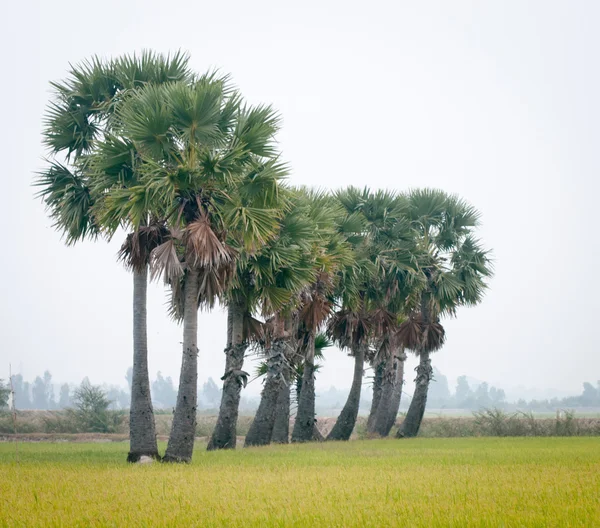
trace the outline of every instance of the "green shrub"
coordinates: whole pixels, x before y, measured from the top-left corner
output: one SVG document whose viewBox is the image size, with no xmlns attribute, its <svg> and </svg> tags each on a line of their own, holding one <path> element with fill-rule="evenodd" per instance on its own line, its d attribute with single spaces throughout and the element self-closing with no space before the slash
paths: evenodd
<svg viewBox="0 0 600 528">
<path fill-rule="evenodd" d="M 123 411 L 115 411 L 107 409 L 111 402 L 101 388 L 97 386 L 93 386 L 87 383 L 84 383 L 75 391 L 73 399 L 76 408 L 67 410 L 67 417 L 75 423 L 79 432 L 115 433 L 123 421 L 125 416 Z"/>
</svg>

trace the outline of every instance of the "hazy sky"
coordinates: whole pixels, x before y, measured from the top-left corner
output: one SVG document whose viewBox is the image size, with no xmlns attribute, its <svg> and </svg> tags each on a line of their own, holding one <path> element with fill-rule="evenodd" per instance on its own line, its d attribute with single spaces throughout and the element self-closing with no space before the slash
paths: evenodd
<svg viewBox="0 0 600 528">
<path fill-rule="evenodd" d="M 482 306 L 460 310 L 457 319 L 446 321 L 447 344 L 432 360 L 451 380 L 462 373 L 505 386 L 553 387 L 579 393 L 582 381 L 600 379 L 599 335 L 596 329 L 600 288 L 595 272 L 600 246 L 596 229 L 599 160 L 600 78 L 598 71 L 600 43 L 600 3 L 593 1 L 454 1 L 286 2 L 276 1 L 184 2 L 108 0 L 101 2 L 46 0 L 5 5 L 1 24 L 2 166 L 0 205 L 4 220 L 0 264 L 0 378 L 7 378 L 9 362 L 29 379 L 50 367 L 55 380 L 78 382 L 87 374 L 94 383 L 121 383 L 131 360 L 131 277 L 114 259 L 121 241 L 88 243 L 67 249 L 53 230 L 31 186 L 34 173 L 42 167 L 41 120 L 49 95 L 49 81 L 64 78 L 69 65 L 95 54 L 105 57 L 151 48 L 158 51 L 188 50 L 195 71 L 216 67 L 229 73 L 250 103 L 271 103 L 283 114 L 284 124 L 279 139 L 284 158 L 292 164 L 292 183 L 335 188 L 348 184 L 401 190 L 419 186 L 438 187 L 464 196 L 483 213 L 482 240 L 495 252 L 496 276 Z M 179 377 L 181 329 L 165 316 L 163 287 L 156 285 L 149 294 L 150 371 Z M 199 316 L 200 377 L 220 378 L 224 367 L 225 315 L 218 310 Z M 333 349 L 317 380 L 318 387 L 350 386 L 353 360 Z"/>
</svg>

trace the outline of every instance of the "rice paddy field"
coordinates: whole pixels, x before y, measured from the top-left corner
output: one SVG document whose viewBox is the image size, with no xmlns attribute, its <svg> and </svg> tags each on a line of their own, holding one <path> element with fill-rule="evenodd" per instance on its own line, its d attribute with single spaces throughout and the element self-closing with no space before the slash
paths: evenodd
<svg viewBox="0 0 600 528">
<path fill-rule="evenodd" d="M 579 438 L 419 438 L 411 440 L 359 440 L 351 442 L 277 446 L 208 453 L 198 443 L 193 464 L 183 466 L 158 464 L 126 465 L 127 443 L 20 443 L 18 464 L 13 443 L 0 443 L 0 526 L 116 526 L 289 527 L 474 526 L 600 526 L 600 437 L 583 437 Z"/>
</svg>

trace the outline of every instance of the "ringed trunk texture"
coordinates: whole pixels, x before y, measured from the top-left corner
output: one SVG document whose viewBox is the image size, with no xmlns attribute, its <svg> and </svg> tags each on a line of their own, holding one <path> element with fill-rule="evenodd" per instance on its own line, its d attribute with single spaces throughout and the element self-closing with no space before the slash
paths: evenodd
<svg viewBox="0 0 600 528">
<path fill-rule="evenodd" d="M 310 336 L 305 357 L 301 387 L 298 402 L 298 407 L 292 435 L 292 442 L 305 442 L 312 441 L 314 437 L 315 421 L 315 379 L 314 375 L 315 369 L 314 361 L 315 347 L 314 336 Z"/>
<path fill-rule="evenodd" d="M 378 407 L 380 403 L 383 392 L 384 375 L 386 368 L 386 361 L 378 361 L 375 366 L 375 375 L 373 381 L 373 395 L 371 409 L 368 417 L 367 426 L 367 432 L 372 433 L 374 432 L 374 424 Z"/>
<path fill-rule="evenodd" d="M 254 419 L 246 436 L 244 447 L 267 445 L 270 443 L 275 422 L 277 402 L 282 385 L 285 385 L 284 372 L 287 361 L 285 355 L 286 347 L 288 346 L 287 339 L 279 337 L 273 340 L 270 347 L 269 354 L 267 362 L 268 366 L 267 378 L 261 396 L 261 400 Z"/>
<path fill-rule="evenodd" d="M 354 345 L 354 355 L 355 363 L 353 380 L 350 392 L 347 401 L 336 422 L 333 428 L 327 437 L 327 440 L 349 440 L 356 423 L 359 407 L 364 366 L 364 358 L 366 345 Z"/>
<path fill-rule="evenodd" d="M 222 378 L 223 384 L 222 397 L 217 422 L 207 447 L 208 451 L 219 449 L 236 449 L 237 424 L 241 391 L 247 378 L 248 374 L 242 370 L 245 352 L 248 346 L 243 337 L 243 329 L 245 310 L 243 305 L 232 303 L 228 310 L 228 344 L 225 350 L 226 358 L 225 374 Z"/>
<path fill-rule="evenodd" d="M 183 350 L 180 378 L 177 401 L 167 448 L 163 461 L 168 462 L 191 462 L 195 437 L 197 402 L 198 352 L 197 341 L 198 315 L 198 294 L 199 290 L 198 271 L 191 269 L 187 272 L 184 289 Z"/>
<path fill-rule="evenodd" d="M 274 443 L 287 444 L 289 440 L 290 402 L 290 386 L 288 381 L 288 384 L 282 383 L 276 404 L 275 419 L 271 441 Z"/>
<path fill-rule="evenodd" d="M 431 361 L 428 352 L 421 352 L 420 357 L 420 362 L 416 369 L 417 373 L 415 391 L 406 416 L 397 433 L 397 438 L 405 438 L 416 437 L 419 431 L 425 410 L 427 401 L 428 388 L 433 372 L 431 365 Z"/>
<path fill-rule="evenodd" d="M 147 328 L 147 266 L 141 271 L 134 271 L 133 276 L 133 370 L 132 379 L 130 413 L 130 448 L 127 459 L 128 462 L 138 462 L 142 456 L 160 459 L 158 451 L 148 369 Z"/>
<path fill-rule="evenodd" d="M 402 350 L 396 351 L 390 357 L 389 364 L 384 376 L 384 384 L 382 394 L 381 401 L 374 420 L 373 427 L 373 432 L 383 437 L 388 436 L 396 420 L 401 398 L 403 383 L 404 371 L 404 367 L 406 356 Z"/>
</svg>

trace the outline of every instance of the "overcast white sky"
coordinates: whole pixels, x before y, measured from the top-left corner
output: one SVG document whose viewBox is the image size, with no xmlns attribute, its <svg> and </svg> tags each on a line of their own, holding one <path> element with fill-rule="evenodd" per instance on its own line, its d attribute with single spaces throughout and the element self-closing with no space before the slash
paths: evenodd
<svg viewBox="0 0 600 528">
<path fill-rule="evenodd" d="M 600 244 L 596 230 L 599 157 L 600 81 L 598 70 L 600 43 L 600 3 L 593 1 L 322 1 L 289 2 L 257 0 L 220 2 L 147 0 L 94 2 L 47 0 L 5 4 L 1 23 L 2 167 L 0 203 L 4 223 L 0 264 L 0 378 L 7 378 L 9 362 L 29 379 L 49 368 L 57 381 L 79 382 L 86 374 L 95 383 L 122 383 L 125 370 L 131 363 L 131 277 L 114 259 L 121 241 L 65 247 L 47 219 L 31 185 L 34 172 L 42 167 L 41 120 L 49 94 L 49 81 L 64 78 L 69 65 L 92 55 L 112 56 L 148 48 L 166 52 L 181 48 L 190 52 L 192 67 L 201 72 L 213 66 L 230 73 L 248 101 L 271 103 L 283 114 L 284 127 L 279 137 L 284 156 L 293 166 L 292 183 L 334 188 L 350 184 L 399 190 L 428 185 L 461 194 L 483 212 L 482 240 L 494 251 L 497 272 L 483 305 L 460 311 L 456 320 L 447 321 L 447 345 L 432 360 L 451 379 L 463 373 L 504 386 L 552 387 L 579 393 L 582 381 L 600 379 L 599 333 L 596 329 L 600 288 L 596 272 Z M 163 288 L 155 285 L 149 296 L 150 371 L 179 377 L 181 329 L 165 317 Z M 224 365 L 225 315 L 219 310 L 200 316 L 200 378 L 220 378 Z M 353 361 L 340 351 L 331 351 L 317 381 L 318 387 L 350 386 Z M 248 390 L 258 392 L 257 382 Z"/>
</svg>

